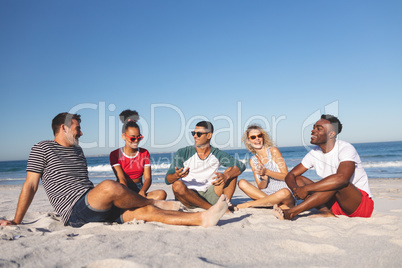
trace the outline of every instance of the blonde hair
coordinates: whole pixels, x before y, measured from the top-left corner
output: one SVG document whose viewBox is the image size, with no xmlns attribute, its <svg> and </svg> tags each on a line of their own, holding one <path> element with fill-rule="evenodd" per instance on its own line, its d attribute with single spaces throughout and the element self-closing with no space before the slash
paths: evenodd
<svg viewBox="0 0 402 268">
<path fill-rule="evenodd" d="M 256 154 L 256 153 L 255 149 L 251 146 L 249 138 L 249 134 L 251 130 L 256 130 L 260 131 L 263 135 L 263 145 L 269 147 L 274 145 L 270 137 L 267 132 L 263 130 L 261 126 L 257 124 L 251 124 L 253 125 L 249 125 L 243 135 L 242 140 L 244 143 L 246 147 L 251 153 Z"/>
</svg>

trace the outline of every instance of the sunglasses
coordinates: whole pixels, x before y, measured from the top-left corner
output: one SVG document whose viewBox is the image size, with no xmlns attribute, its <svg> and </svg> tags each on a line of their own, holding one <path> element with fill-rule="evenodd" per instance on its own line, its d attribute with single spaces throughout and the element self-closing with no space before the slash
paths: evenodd
<svg viewBox="0 0 402 268">
<path fill-rule="evenodd" d="M 262 138 L 263 136 L 263 134 L 261 133 L 257 135 L 255 135 L 249 136 L 249 139 L 253 140 L 257 138 L 258 136 L 258 138 Z"/>
<path fill-rule="evenodd" d="M 191 131 L 192 136 L 197 135 L 197 137 L 201 137 L 203 134 L 207 134 L 211 132 L 199 132 Z"/>
<path fill-rule="evenodd" d="M 124 133 L 127 138 L 132 142 L 136 142 L 138 139 L 138 142 L 142 140 L 144 137 L 140 134 L 139 136 L 135 137 L 130 136 Z"/>
</svg>

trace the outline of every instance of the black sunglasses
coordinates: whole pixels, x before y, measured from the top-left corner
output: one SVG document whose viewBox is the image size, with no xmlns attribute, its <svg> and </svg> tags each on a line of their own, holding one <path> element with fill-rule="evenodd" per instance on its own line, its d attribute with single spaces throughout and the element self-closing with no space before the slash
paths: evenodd
<svg viewBox="0 0 402 268">
<path fill-rule="evenodd" d="M 249 136 L 249 138 L 253 140 L 257 138 L 258 136 L 258 138 L 262 138 L 263 136 L 263 134 L 259 133 L 261 134 Z"/>
<path fill-rule="evenodd" d="M 207 134 L 211 132 L 199 132 L 191 131 L 192 136 L 197 135 L 197 137 L 201 137 L 203 134 Z"/>
</svg>

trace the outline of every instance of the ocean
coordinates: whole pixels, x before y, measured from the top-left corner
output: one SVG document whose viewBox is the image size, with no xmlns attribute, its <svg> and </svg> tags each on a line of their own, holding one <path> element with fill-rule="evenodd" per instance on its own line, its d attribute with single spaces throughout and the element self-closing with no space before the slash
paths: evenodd
<svg viewBox="0 0 402 268">
<path fill-rule="evenodd" d="M 369 178 L 402 178 L 402 141 L 396 142 L 386 142 L 353 144 L 358 152 Z M 21 185 L 24 183 L 26 174 L 26 160 L 18 161 L 0 161 L 0 185 L 8 184 Z M 90 180 L 96 184 L 106 179 L 115 179 L 115 177 L 109 163 L 109 155 L 104 156 L 87 156 L 87 161 Z M 174 153 L 151 153 L 152 171 L 153 182 L 158 183 L 164 182 L 164 178 L 172 160 Z M 279 147 L 289 169 L 290 170 L 301 161 L 309 149 L 301 146 L 295 147 Z M 240 149 L 236 150 L 225 150 L 232 156 L 246 164 L 247 168 L 239 177 L 250 181 L 254 180 L 253 174 L 248 163 L 249 160 L 252 155 L 245 149 Z M 314 170 L 309 170 L 304 175 L 314 180 L 319 179 Z"/>
</svg>

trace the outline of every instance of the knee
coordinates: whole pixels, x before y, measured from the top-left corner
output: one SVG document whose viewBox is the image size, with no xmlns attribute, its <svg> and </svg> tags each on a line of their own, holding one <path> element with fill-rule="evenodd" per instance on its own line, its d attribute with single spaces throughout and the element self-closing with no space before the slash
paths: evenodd
<svg viewBox="0 0 402 268">
<path fill-rule="evenodd" d="M 175 194 L 182 195 L 186 192 L 187 188 L 187 186 L 180 180 L 176 181 L 172 184 L 172 189 Z"/>
<path fill-rule="evenodd" d="M 155 199 L 158 200 L 165 200 L 167 197 L 167 193 L 163 190 L 158 190 L 156 193 Z"/>
<path fill-rule="evenodd" d="M 117 194 L 124 190 L 122 185 L 118 182 L 110 180 L 104 180 L 106 181 L 102 181 L 97 187 L 101 190 L 103 195 L 110 196 Z"/>
<path fill-rule="evenodd" d="M 154 213 L 158 210 L 155 206 L 151 205 L 147 205 L 147 206 L 141 208 L 141 210 L 145 213 L 149 215 L 150 214 Z"/>
<path fill-rule="evenodd" d="M 284 200 L 292 197 L 292 195 L 290 191 L 286 188 L 283 188 L 278 191 L 279 197 L 282 200 Z"/>
<path fill-rule="evenodd" d="M 238 183 L 238 185 L 240 189 L 244 189 L 248 183 L 249 182 L 244 179 L 241 179 Z"/>
</svg>

